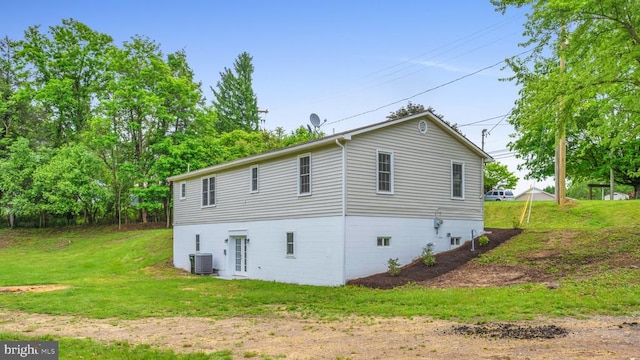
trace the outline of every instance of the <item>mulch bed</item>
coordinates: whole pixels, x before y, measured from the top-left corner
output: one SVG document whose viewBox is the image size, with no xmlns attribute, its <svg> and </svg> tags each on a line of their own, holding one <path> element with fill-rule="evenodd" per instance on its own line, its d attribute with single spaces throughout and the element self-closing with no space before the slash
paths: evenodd
<svg viewBox="0 0 640 360">
<path fill-rule="evenodd" d="M 486 229 L 488 233 L 486 234 L 490 241 L 488 245 L 480 247 L 476 240 L 475 251 L 471 253 L 471 243 L 467 242 L 456 249 L 435 254 L 437 264 L 429 268 L 419 259 L 401 268 L 401 273 L 397 276 L 391 276 L 386 272 L 348 281 L 348 285 L 358 285 L 371 288 L 384 289 L 390 289 L 410 283 L 417 283 L 436 278 L 442 275 L 458 268 L 481 254 L 493 249 L 509 239 L 521 233 L 522 229 Z"/>
</svg>

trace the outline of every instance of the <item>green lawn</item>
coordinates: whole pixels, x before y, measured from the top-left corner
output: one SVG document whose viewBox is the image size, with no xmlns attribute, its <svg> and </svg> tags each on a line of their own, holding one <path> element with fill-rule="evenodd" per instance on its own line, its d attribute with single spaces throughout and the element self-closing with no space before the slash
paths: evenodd
<svg viewBox="0 0 640 360">
<path fill-rule="evenodd" d="M 330 321 L 353 315 L 390 317 L 428 316 L 467 322 L 528 319 L 553 316 L 626 315 L 640 311 L 640 270 L 627 265 L 617 266 L 619 262 L 640 264 L 640 201 L 585 201 L 558 208 L 553 202 L 533 204 L 530 223 L 522 226 L 525 230 L 522 234 L 480 258 L 480 262 L 531 266 L 558 276 L 561 286 L 553 291 L 540 283 L 497 288 L 427 289 L 412 285 L 392 290 L 378 290 L 356 287 L 316 287 L 247 280 L 226 281 L 211 277 L 193 275 L 171 268 L 172 234 L 170 229 L 122 231 L 110 227 L 63 230 L 0 230 L 0 286 L 43 284 L 59 284 L 69 286 L 65 290 L 37 293 L 0 293 L 0 308 L 4 311 L 16 310 L 50 314 L 65 314 L 94 318 L 135 318 L 185 316 L 223 318 L 239 316 L 276 316 L 285 311 Z M 520 215 L 525 203 L 515 202 L 486 203 L 486 227 L 513 228 L 513 214 Z M 172 353 L 153 354 L 152 350 L 124 345 L 104 345 L 67 339 L 78 352 L 97 348 L 108 353 L 129 352 L 131 358 L 184 358 Z M 229 353 L 223 352 L 214 354 L 193 354 L 194 358 L 228 359 Z M 541 253 L 553 255 L 543 258 L 532 256 Z M 0 339 L 20 335 L 0 334 Z"/>
</svg>

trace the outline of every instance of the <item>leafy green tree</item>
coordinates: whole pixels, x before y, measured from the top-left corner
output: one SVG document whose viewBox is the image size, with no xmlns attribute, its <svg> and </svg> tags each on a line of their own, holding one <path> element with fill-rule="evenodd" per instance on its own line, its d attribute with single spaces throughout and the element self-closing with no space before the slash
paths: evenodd
<svg viewBox="0 0 640 360">
<path fill-rule="evenodd" d="M 69 221 L 81 214 L 85 223 L 91 224 L 96 222 L 97 218 L 106 212 L 105 204 L 109 203 L 113 197 L 107 183 L 108 179 L 108 173 L 104 165 L 89 149 L 82 145 L 69 145 L 58 149 L 49 162 L 38 167 L 33 174 L 33 187 L 35 191 L 42 199 L 41 208 L 49 214 L 66 216 Z"/>
<path fill-rule="evenodd" d="M 212 120 L 205 117 L 211 114 L 203 110 L 204 100 L 199 83 L 193 82 L 193 72 L 188 66 L 184 52 L 171 54 L 165 59 L 156 43 L 147 38 L 136 36 L 129 42 L 125 42 L 122 49 L 114 49 L 110 54 L 109 68 L 112 76 L 101 99 L 100 116 L 92 125 L 92 130 L 95 135 L 90 141 L 111 172 L 118 213 L 129 204 L 129 193 L 136 198 L 135 206 L 140 212 L 140 219 L 146 223 L 151 212 L 158 219 L 162 209 L 168 210 L 170 195 L 169 185 L 165 181 L 167 173 L 158 173 L 156 164 L 159 158 L 178 154 L 167 146 L 179 146 L 179 142 L 192 137 L 204 137 L 208 135 L 196 130 L 213 131 L 212 127 L 206 124 Z"/>
<path fill-rule="evenodd" d="M 37 156 L 35 151 L 31 148 L 29 140 L 25 138 L 17 138 L 13 143 L 9 145 L 0 164 L 0 189 L 1 193 L 0 204 L 4 214 L 8 216 L 10 220 L 10 226 L 14 227 L 14 220 L 18 217 L 40 215 L 41 209 L 37 203 L 37 197 L 33 189 L 33 175 L 37 167 L 43 160 L 43 156 Z"/>
<path fill-rule="evenodd" d="M 23 91 L 29 93 L 29 97 L 46 111 L 48 116 L 42 119 L 42 125 L 48 133 L 46 139 L 55 147 L 75 141 L 77 137 L 84 129 L 92 114 L 96 98 L 103 86 L 106 65 L 104 56 L 112 46 L 112 37 L 95 31 L 84 24 L 72 19 L 62 20 L 62 25 L 50 27 L 48 34 L 41 33 L 38 25 L 31 27 L 25 32 L 25 39 L 18 43 L 19 49 L 17 56 L 21 63 L 31 74 L 30 81 L 23 86 Z"/>
<path fill-rule="evenodd" d="M 452 124 L 448 121 L 444 120 L 444 116 L 436 113 L 435 109 L 431 107 L 425 109 L 424 105 L 418 104 L 414 104 L 409 100 L 408 104 L 395 111 L 390 113 L 386 118 L 389 120 L 394 120 L 429 111 L 441 120 L 447 124 L 454 130 L 460 134 L 464 136 L 464 135 L 456 124 Z"/>
<path fill-rule="evenodd" d="M 485 165 L 484 170 L 484 188 L 485 192 L 495 188 L 499 188 L 514 189 L 517 185 L 519 179 L 516 175 L 509 171 L 507 166 L 499 163 L 500 162 L 493 162 Z"/>
<path fill-rule="evenodd" d="M 16 58 L 16 42 L 6 37 L 0 40 L 0 141 L 6 143 L 10 143 L 12 138 L 21 137 L 27 137 L 34 132 L 37 127 L 33 125 L 36 117 L 36 112 L 28 99 L 20 89 L 22 85 L 26 80 L 27 73 L 19 68 Z"/>
<path fill-rule="evenodd" d="M 284 132 L 281 128 L 275 129 L 277 130 L 271 134 L 278 139 L 279 143 L 275 148 L 279 148 L 286 147 L 297 144 L 305 142 L 312 140 L 317 136 L 321 137 L 325 134 L 322 132 L 314 135 L 314 134 L 304 127 L 300 126 L 287 135 Z"/>
<path fill-rule="evenodd" d="M 253 90 L 252 83 L 252 77 L 254 69 L 252 62 L 252 57 L 246 52 L 242 52 L 234 62 L 234 69 L 225 68 L 220 74 L 221 78 L 217 83 L 217 89 L 211 88 L 213 92 L 215 99 L 213 103 L 217 113 L 218 117 L 216 124 L 216 130 L 220 133 L 230 132 L 234 130 L 242 130 L 246 132 L 253 132 L 259 130 L 259 124 L 260 120 L 258 111 L 257 98 Z"/>
<path fill-rule="evenodd" d="M 640 42 L 640 2 L 633 0 L 603 1 L 596 0 L 574 1 L 510 0 L 491 0 L 497 9 L 504 12 L 510 7 L 531 6 L 531 13 L 525 26 L 525 34 L 528 38 L 522 45 L 533 49 L 526 57 L 508 59 L 508 64 L 514 73 L 513 79 L 521 86 L 520 97 L 509 119 L 519 137 L 509 145 L 510 149 L 517 151 L 529 172 L 528 177 L 539 179 L 552 175 L 554 168 L 554 147 L 560 137 L 566 133 L 567 145 L 567 176 L 573 180 L 596 177 L 607 180 L 609 171 L 613 168 L 616 182 L 634 187 L 636 195 L 640 194 L 640 167 L 635 157 L 640 129 L 637 125 L 640 114 L 640 68 L 639 64 Z"/>
</svg>

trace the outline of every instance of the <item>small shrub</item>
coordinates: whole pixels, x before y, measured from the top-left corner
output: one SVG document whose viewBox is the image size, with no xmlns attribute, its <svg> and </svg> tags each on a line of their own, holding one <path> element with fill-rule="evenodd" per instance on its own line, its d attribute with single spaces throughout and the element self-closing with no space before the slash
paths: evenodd
<svg viewBox="0 0 640 360">
<path fill-rule="evenodd" d="M 521 224 L 520 219 L 519 221 L 516 217 L 512 218 L 512 228 L 515 229 L 519 229 Z"/>
<path fill-rule="evenodd" d="M 388 261 L 388 273 L 392 276 L 397 276 L 399 275 L 401 271 L 400 267 L 399 260 L 398 258 L 392 259 L 394 258 L 390 258 Z"/>
<path fill-rule="evenodd" d="M 423 248 L 423 251 L 421 256 L 423 264 L 429 267 L 436 265 L 437 261 L 432 249 L 433 245 L 433 243 L 429 243 L 428 245 Z"/>
<path fill-rule="evenodd" d="M 483 235 L 478 238 L 478 242 L 480 246 L 485 246 L 489 244 L 490 240 L 486 235 Z"/>
</svg>

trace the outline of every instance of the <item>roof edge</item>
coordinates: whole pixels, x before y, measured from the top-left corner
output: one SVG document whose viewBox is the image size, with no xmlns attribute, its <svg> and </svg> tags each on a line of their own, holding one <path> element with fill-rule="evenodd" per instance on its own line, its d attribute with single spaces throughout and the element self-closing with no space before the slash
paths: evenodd
<svg viewBox="0 0 640 360">
<path fill-rule="evenodd" d="M 327 145 L 333 143 L 337 140 L 349 141 L 353 136 L 408 121 L 428 117 L 442 129 L 461 142 L 476 154 L 483 158 L 483 162 L 493 162 L 494 160 L 491 156 L 449 125 L 449 124 L 432 112 L 427 110 L 423 112 L 405 117 L 376 123 L 358 128 L 342 132 L 288 147 L 274 150 L 218 164 L 181 174 L 168 177 L 167 180 L 172 182 L 184 180 L 195 177 L 234 167 L 241 166 L 290 154 Z"/>
</svg>

